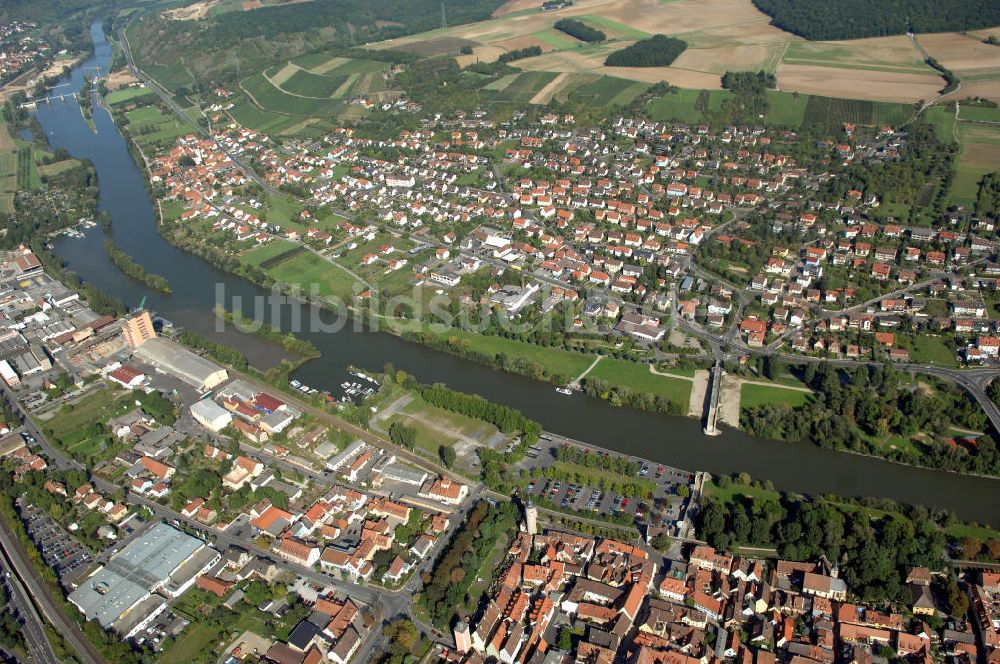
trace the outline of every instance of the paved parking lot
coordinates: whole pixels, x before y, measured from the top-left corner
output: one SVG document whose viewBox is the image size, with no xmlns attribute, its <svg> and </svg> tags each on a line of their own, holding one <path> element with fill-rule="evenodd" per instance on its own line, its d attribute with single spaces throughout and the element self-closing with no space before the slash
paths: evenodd
<svg viewBox="0 0 1000 664">
<path fill-rule="evenodd" d="M 37 506 L 19 502 L 19 507 L 27 531 L 41 553 L 47 566 L 51 567 L 64 587 L 70 587 L 73 581 L 85 572 L 92 565 L 93 557 L 89 550 L 82 545 L 69 533 L 51 519 Z"/>
<path fill-rule="evenodd" d="M 545 499 L 560 508 L 584 513 L 590 512 L 598 516 L 633 516 L 656 527 L 672 528 L 680 518 L 687 499 L 678 495 L 679 487 L 687 485 L 690 491 L 694 477 L 693 473 L 631 457 L 626 458 L 639 463 L 638 478 L 652 482 L 655 486 L 652 498 L 640 498 L 629 497 L 610 491 L 602 491 L 599 486 L 575 484 L 566 481 L 552 480 L 541 478 L 530 481 L 525 487 L 526 495 Z M 530 450 L 522 465 L 528 468 L 543 468 L 555 462 L 557 447 L 571 443 L 560 437 L 547 434 Z M 626 456 L 604 450 L 576 445 L 591 454 L 613 457 Z"/>
</svg>

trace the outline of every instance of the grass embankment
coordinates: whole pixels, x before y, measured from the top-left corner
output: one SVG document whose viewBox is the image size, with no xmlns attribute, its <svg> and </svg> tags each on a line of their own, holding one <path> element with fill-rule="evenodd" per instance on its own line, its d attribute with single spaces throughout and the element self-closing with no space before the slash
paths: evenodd
<svg viewBox="0 0 1000 664">
<path fill-rule="evenodd" d="M 783 404 L 795 408 L 809 403 L 813 398 L 810 393 L 798 390 L 789 389 L 778 386 L 773 386 L 750 383 L 743 383 L 741 390 L 741 409 L 754 407 L 767 404 Z"/>
</svg>

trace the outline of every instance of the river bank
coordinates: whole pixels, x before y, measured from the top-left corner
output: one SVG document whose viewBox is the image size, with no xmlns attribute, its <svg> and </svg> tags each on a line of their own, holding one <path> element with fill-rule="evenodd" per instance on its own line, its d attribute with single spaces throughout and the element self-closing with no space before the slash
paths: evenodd
<svg viewBox="0 0 1000 664">
<path fill-rule="evenodd" d="M 266 310 L 266 323 L 287 331 L 315 315 L 330 331 L 307 331 L 300 334 L 320 350 L 323 359 L 306 363 L 295 373 L 298 380 L 320 389 L 336 387 L 347 366 L 381 367 L 388 363 L 418 377 L 422 383 L 442 382 L 459 391 L 479 394 L 492 402 L 511 405 L 553 432 L 626 454 L 676 467 L 722 475 L 744 472 L 762 480 L 770 480 L 777 489 L 799 493 L 889 497 L 902 502 L 947 508 L 966 520 L 995 521 L 1000 512 L 1000 481 L 937 472 L 824 449 L 811 444 L 794 444 L 755 438 L 727 428 L 719 437 L 705 438 L 699 420 L 612 407 L 610 403 L 578 393 L 568 396 L 557 394 L 551 385 L 497 370 L 407 341 L 384 331 L 373 331 L 349 325 L 336 328 L 334 316 L 290 299 L 274 310 Z M 108 235 L 148 270 L 166 277 L 174 287 L 171 295 L 157 293 L 122 277 L 103 251 L 104 230 L 95 227 L 82 239 L 59 238 L 55 250 L 78 274 L 96 287 L 133 305 L 146 296 L 148 305 L 164 318 L 244 353 L 256 367 L 279 363 L 284 351 L 253 336 L 218 330 L 214 307 L 219 304 L 253 317 L 255 300 L 271 295 L 243 278 L 237 278 L 171 245 L 158 233 L 156 209 L 148 197 L 143 176 L 107 110 L 94 106 L 96 134 L 87 127 L 73 101 L 34 111 L 53 147 L 64 147 L 75 157 L 89 157 L 99 172 L 101 208 L 114 219 Z M 110 51 L 99 26 L 95 26 L 95 59 L 110 61 Z M 80 69 L 71 75 L 82 81 Z"/>
</svg>

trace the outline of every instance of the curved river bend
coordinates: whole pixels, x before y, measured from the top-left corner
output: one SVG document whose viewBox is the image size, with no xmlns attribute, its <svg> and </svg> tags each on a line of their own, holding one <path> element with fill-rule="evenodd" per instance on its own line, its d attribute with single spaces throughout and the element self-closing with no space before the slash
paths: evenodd
<svg viewBox="0 0 1000 664">
<path fill-rule="evenodd" d="M 336 333 L 302 333 L 322 351 L 322 358 L 303 366 L 298 377 L 313 387 L 333 389 L 344 379 L 347 364 L 377 368 L 389 362 L 427 382 L 440 382 L 517 408 L 541 422 L 546 429 L 601 446 L 678 467 L 721 474 L 745 471 L 756 479 L 770 479 L 778 489 L 817 494 L 870 495 L 950 509 L 964 519 L 1000 524 L 1000 481 L 915 468 L 803 444 L 792 444 L 754 438 L 730 429 L 717 437 L 704 437 L 698 420 L 669 417 L 610 407 L 608 403 L 581 395 L 561 396 L 549 385 L 500 372 L 413 344 L 384 333 L 352 331 L 350 326 Z M 165 276 L 173 287 L 173 296 L 155 293 L 124 277 L 110 262 L 103 248 L 103 235 L 99 228 L 91 229 L 84 239 L 59 238 L 55 249 L 82 278 L 134 305 L 144 296 L 159 314 L 186 328 L 213 336 L 216 285 L 223 284 L 227 298 L 241 296 L 248 314 L 254 297 L 267 292 L 173 247 L 157 234 L 154 209 L 147 195 L 142 178 L 108 112 L 94 104 L 95 133 L 87 126 L 75 100 L 40 106 L 35 113 L 54 148 L 66 148 L 74 157 L 91 159 L 97 169 L 100 185 L 100 207 L 112 216 L 112 236 L 119 245 L 150 271 Z M 107 72 L 112 53 L 98 23 L 92 25 L 95 53 L 58 84 L 63 91 L 79 90 L 85 74 L 98 67 Z M 225 340 L 261 365 L 273 362 L 278 356 L 274 349 L 253 337 L 232 333 Z M 286 306 L 277 324 L 288 323 L 292 311 Z"/>
</svg>

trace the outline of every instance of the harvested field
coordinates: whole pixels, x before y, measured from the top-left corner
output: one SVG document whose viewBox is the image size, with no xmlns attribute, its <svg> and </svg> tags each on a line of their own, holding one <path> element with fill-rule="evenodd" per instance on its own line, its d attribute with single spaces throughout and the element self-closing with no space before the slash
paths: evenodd
<svg viewBox="0 0 1000 664">
<path fill-rule="evenodd" d="M 935 97 L 944 84 L 942 79 L 936 75 L 865 70 L 861 71 L 833 67 L 787 64 L 782 63 L 776 70 L 780 89 L 837 97 L 902 102 L 912 102 Z"/>
<path fill-rule="evenodd" d="M 300 70 L 296 64 L 288 63 L 275 73 L 269 76 L 270 80 L 277 86 L 281 86 L 299 72 Z"/>
<path fill-rule="evenodd" d="M 994 73 L 1000 76 L 1000 47 L 985 44 L 975 36 L 956 33 L 937 33 L 917 36 L 919 43 L 928 53 L 946 67 L 962 76 L 985 72 Z M 996 30 L 1000 34 L 1000 27 Z M 983 32 L 989 33 L 989 29 Z"/>
<path fill-rule="evenodd" d="M 325 74 L 347 62 L 349 58 L 339 57 L 334 57 L 317 66 L 309 68 L 313 73 L 320 74 Z"/>
<path fill-rule="evenodd" d="M 6 152 L 15 150 L 16 147 L 14 141 L 9 132 L 6 123 L 0 120 L 0 152 Z"/>
<path fill-rule="evenodd" d="M 510 0 L 494 12 L 494 17 L 500 17 L 509 14 L 526 10 L 540 10 L 541 2 L 538 0 Z"/>
<path fill-rule="evenodd" d="M 534 35 L 527 35 L 499 41 L 495 44 L 506 52 L 536 46 L 540 47 L 544 51 L 549 51 L 560 48 L 538 38 Z"/>
<path fill-rule="evenodd" d="M 464 45 L 474 46 L 477 44 L 471 40 L 455 37 L 444 37 L 425 41 L 411 41 L 406 43 L 402 43 L 393 46 L 394 49 L 416 54 L 425 57 L 432 57 L 449 54 L 457 54 Z"/>
<path fill-rule="evenodd" d="M 836 42 L 826 41 L 809 42 L 803 41 L 790 43 L 781 63 L 859 69 L 868 69 L 917 73 L 925 73 L 930 69 L 923 61 L 922 56 L 909 38 L 904 35 L 872 38 Z"/>
<path fill-rule="evenodd" d="M 503 47 L 491 45 L 480 45 L 473 48 L 473 54 L 469 55 L 461 55 L 457 56 L 456 60 L 459 66 L 463 68 L 478 61 L 487 62 L 492 62 L 497 60 L 502 53 L 506 52 Z"/>
<path fill-rule="evenodd" d="M 980 36 L 972 34 L 942 33 L 943 34 L 919 35 L 918 40 L 928 53 L 943 65 L 957 74 L 961 80 L 962 86 L 959 97 L 978 96 L 1000 102 L 1000 47 L 982 43 Z M 983 34 L 1000 34 L 1000 28 L 979 31 Z"/>
<path fill-rule="evenodd" d="M 993 80 L 968 82 L 963 80 L 962 83 L 961 96 L 976 96 L 986 98 L 1000 103 L 1000 78 Z"/>
<path fill-rule="evenodd" d="M 778 43 L 774 44 L 739 45 L 719 48 L 688 48 L 672 63 L 672 68 L 714 73 L 720 75 L 728 71 L 756 71 L 761 70 L 773 72 L 782 60 L 787 44 Z"/>
</svg>

